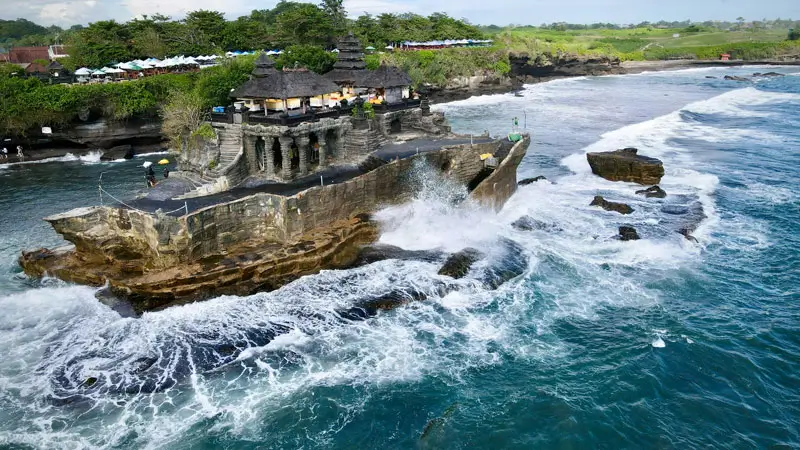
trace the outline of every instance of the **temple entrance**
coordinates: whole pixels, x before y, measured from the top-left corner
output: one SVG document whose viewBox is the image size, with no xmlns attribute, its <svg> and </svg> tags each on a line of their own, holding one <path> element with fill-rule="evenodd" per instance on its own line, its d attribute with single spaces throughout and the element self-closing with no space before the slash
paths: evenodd
<svg viewBox="0 0 800 450">
<path fill-rule="evenodd" d="M 396 134 L 401 132 L 402 130 L 402 126 L 400 118 L 396 118 L 390 121 L 389 133 L 392 134 Z"/>
<path fill-rule="evenodd" d="M 265 170 L 266 160 L 266 143 L 263 137 L 257 137 L 255 144 L 255 152 L 256 160 L 258 171 L 262 172 Z"/>
<path fill-rule="evenodd" d="M 282 166 L 282 155 L 280 142 L 277 137 L 273 139 L 271 150 L 273 158 L 274 169 L 274 173 L 280 173 Z"/>
<path fill-rule="evenodd" d="M 293 141 L 290 147 L 289 153 L 290 163 L 290 169 L 294 171 L 299 169 L 299 161 L 300 161 L 298 148 L 297 144 Z"/>
<path fill-rule="evenodd" d="M 325 132 L 326 152 L 326 158 L 330 159 L 334 159 L 338 156 L 337 151 L 339 142 L 338 141 L 338 135 L 334 129 L 330 129 Z"/>
<path fill-rule="evenodd" d="M 313 171 L 315 167 L 319 165 L 319 140 L 316 133 L 310 133 L 309 138 L 309 149 L 305 150 L 309 152 L 308 159 L 309 165 Z"/>
</svg>

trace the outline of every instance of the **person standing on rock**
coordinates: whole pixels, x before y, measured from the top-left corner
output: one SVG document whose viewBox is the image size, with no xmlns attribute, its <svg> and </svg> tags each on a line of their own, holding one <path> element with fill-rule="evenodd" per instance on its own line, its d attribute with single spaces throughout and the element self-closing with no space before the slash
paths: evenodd
<svg viewBox="0 0 800 450">
<path fill-rule="evenodd" d="M 168 167 L 164 167 L 163 174 L 164 178 L 167 179 L 169 175 L 169 171 Z"/>
<path fill-rule="evenodd" d="M 4 159 L 8 159 L 8 151 L 6 147 L 3 147 L 2 150 L 2 158 Z"/>
<path fill-rule="evenodd" d="M 17 155 L 19 160 L 24 160 L 24 158 L 23 149 L 21 145 L 18 145 L 17 148 Z"/>
</svg>

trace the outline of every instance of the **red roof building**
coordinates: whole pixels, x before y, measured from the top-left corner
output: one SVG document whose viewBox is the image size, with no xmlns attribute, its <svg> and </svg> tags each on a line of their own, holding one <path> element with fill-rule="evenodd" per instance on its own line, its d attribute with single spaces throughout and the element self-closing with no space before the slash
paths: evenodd
<svg viewBox="0 0 800 450">
<path fill-rule="evenodd" d="M 35 60 L 39 59 L 49 61 L 50 57 L 47 46 L 39 46 L 35 47 L 16 47 L 9 50 L 9 62 L 18 64 L 25 63 L 31 63 Z"/>
</svg>

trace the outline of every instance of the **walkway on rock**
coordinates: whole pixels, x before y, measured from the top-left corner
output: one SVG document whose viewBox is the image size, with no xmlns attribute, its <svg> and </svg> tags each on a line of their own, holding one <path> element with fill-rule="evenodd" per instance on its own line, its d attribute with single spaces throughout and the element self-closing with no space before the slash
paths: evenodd
<svg viewBox="0 0 800 450">
<path fill-rule="evenodd" d="M 186 205 L 191 212 L 217 204 L 229 202 L 259 193 L 264 193 L 285 196 L 291 196 L 305 190 L 320 185 L 320 175 L 325 185 L 341 183 L 374 169 L 376 165 L 367 163 L 359 166 L 336 166 L 311 174 L 288 183 L 265 182 L 256 186 L 235 188 L 221 193 L 181 200 L 171 200 L 176 196 L 184 193 L 193 187 L 186 181 L 176 178 L 165 179 L 145 197 L 127 202 L 132 206 L 143 211 L 154 212 L 160 209 L 164 211 L 173 211 Z M 439 150 L 443 147 L 473 143 L 480 144 L 493 142 L 497 139 L 476 136 L 472 141 L 468 138 L 446 139 L 416 139 L 399 143 L 386 144 L 370 155 L 385 162 L 407 158 L 419 153 L 425 153 Z M 173 215 L 182 215 L 185 211 L 179 210 Z"/>
</svg>

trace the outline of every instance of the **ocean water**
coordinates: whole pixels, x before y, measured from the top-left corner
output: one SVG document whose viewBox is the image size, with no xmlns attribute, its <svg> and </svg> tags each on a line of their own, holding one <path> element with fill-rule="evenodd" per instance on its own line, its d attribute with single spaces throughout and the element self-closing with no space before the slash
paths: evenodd
<svg viewBox="0 0 800 450">
<path fill-rule="evenodd" d="M 761 68 L 695 70 L 566 80 L 528 86 L 521 95 L 484 96 L 440 106 L 458 132 L 506 134 L 515 115 L 534 138 L 519 177 L 543 175 L 549 179 L 520 188 L 498 215 L 472 205 L 450 206 L 459 189 L 431 176 L 420 180 L 420 193 L 412 203 L 381 210 L 382 242 L 412 249 L 456 251 L 469 245 L 488 255 L 465 278 L 454 282 L 438 275 L 438 262 L 389 260 L 346 271 L 329 271 L 303 278 L 276 291 L 245 297 L 223 297 L 127 319 L 97 301 L 91 288 L 24 278 L 15 262 L 20 249 L 61 242 L 40 217 L 73 207 L 98 203 L 97 180 L 103 171 L 104 187 L 122 198 L 142 189 L 140 162 L 99 163 L 96 158 L 0 168 L 0 381 L 0 448 L 605 448 L 800 448 L 800 226 L 800 79 L 795 68 L 770 68 L 791 75 L 743 84 L 705 77 L 768 71 Z M 646 199 L 634 194 L 635 184 L 607 182 L 591 174 L 584 153 L 632 146 L 664 161 L 666 199 Z M 424 293 L 427 298 L 363 319 L 341 314 L 353 305 L 389 292 Z M 588 206 L 595 194 L 630 204 L 636 211 L 627 217 Z M 485 274 L 522 261 L 523 273 L 495 289 L 487 286 Z M 612 239 L 621 223 L 635 225 L 643 239 L 627 243 Z M 541 230 L 518 232 L 510 224 L 525 214 L 548 225 Z M 693 244 L 675 230 L 701 217 Z"/>
</svg>

